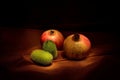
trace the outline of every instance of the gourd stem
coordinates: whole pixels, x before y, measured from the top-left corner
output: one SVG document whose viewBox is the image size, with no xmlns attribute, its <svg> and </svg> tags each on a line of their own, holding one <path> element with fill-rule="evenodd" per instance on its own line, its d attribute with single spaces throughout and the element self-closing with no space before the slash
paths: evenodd
<svg viewBox="0 0 120 80">
<path fill-rule="evenodd" d="M 75 41 L 79 41 L 80 37 L 79 33 L 75 33 L 77 34 L 74 34 L 73 39 Z"/>
</svg>

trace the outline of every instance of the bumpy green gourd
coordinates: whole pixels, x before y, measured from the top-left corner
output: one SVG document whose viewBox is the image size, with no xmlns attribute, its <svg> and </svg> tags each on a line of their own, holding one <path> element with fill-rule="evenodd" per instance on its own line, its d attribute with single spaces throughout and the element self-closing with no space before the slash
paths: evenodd
<svg viewBox="0 0 120 80">
<path fill-rule="evenodd" d="M 35 62 L 39 64 L 46 65 L 50 65 L 52 63 L 53 57 L 49 52 L 39 49 L 35 49 L 37 50 L 33 50 L 31 54 L 31 59 Z"/>
<path fill-rule="evenodd" d="M 58 55 L 57 50 L 56 44 L 52 41 L 50 40 L 48 40 L 44 42 L 43 45 L 43 50 L 50 52 L 53 56 L 53 59 L 56 59 Z"/>
</svg>

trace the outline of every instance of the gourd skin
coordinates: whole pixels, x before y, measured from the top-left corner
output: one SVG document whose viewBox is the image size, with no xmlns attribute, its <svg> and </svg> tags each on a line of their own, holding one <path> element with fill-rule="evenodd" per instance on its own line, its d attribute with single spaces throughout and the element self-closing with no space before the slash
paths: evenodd
<svg viewBox="0 0 120 80">
<path fill-rule="evenodd" d="M 31 59 L 35 62 L 42 65 L 48 65 L 52 63 L 53 57 L 49 52 L 38 49 L 34 50 L 33 50 L 31 54 Z"/>
<path fill-rule="evenodd" d="M 52 41 L 50 40 L 48 40 L 44 42 L 43 45 L 43 50 L 47 51 L 53 55 L 53 59 L 56 59 L 58 55 L 57 50 L 56 44 Z"/>
</svg>

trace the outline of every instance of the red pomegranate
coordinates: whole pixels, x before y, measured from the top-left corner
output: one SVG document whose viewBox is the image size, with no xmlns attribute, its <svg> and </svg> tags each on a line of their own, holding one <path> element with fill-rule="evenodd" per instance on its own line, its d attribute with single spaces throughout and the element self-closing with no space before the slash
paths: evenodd
<svg viewBox="0 0 120 80">
<path fill-rule="evenodd" d="M 43 45 L 43 41 L 44 42 L 47 40 L 51 40 L 55 43 L 58 50 L 61 50 L 63 47 L 64 38 L 63 34 L 59 31 L 55 29 L 51 29 L 44 31 L 41 36 L 40 39 L 40 40 Z"/>
</svg>

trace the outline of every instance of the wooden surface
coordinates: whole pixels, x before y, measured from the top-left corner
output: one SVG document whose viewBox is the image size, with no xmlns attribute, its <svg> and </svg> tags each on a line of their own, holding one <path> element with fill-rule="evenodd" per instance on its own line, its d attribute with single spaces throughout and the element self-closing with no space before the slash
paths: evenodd
<svg viewBox="0 0 120 80">
<path fill-rule="evenodd" d="M 57 59 L 52 61 L 54 62 L 49 66 L 43 66 L 37 65 L 33 62 L 31 61 L 30 57 L 31 51 L 37 48 L 41 48 L 41 45 L 39 40 L 40 36 L 43 31 L 44 30 L 30 29 L 18 29 L 12 28 L 14 29 L 5 28 L 1 28 L 0 31 L 0 50 L 1 48 L 0 57 L 0 80 L 8 79 L 17 80 L 63 80 L 105 80 L 103 79 L 117 80 L 115 79 L 119 77 L 118 76 L 117 72 L 119 71 L 119 47 L 119 38 L 117 33 L 115 32 L 80 32 L 78 33 L 82 33 L 89 37 L 92 43 L 92 47 L 87 58 L 83 59 L 84 60 L 76 61 L 68 60 L 61 55 L 65 53 L 64 52 L 63 50 L 59 50 L 58 53 L 59 55 Z M 62 30 L 64 31 L 60 31 L 63 33 L 64 37 L 68 36 L 68 35 L 76 32 L 72 31 L 68 31 Z"/>
</svg>

